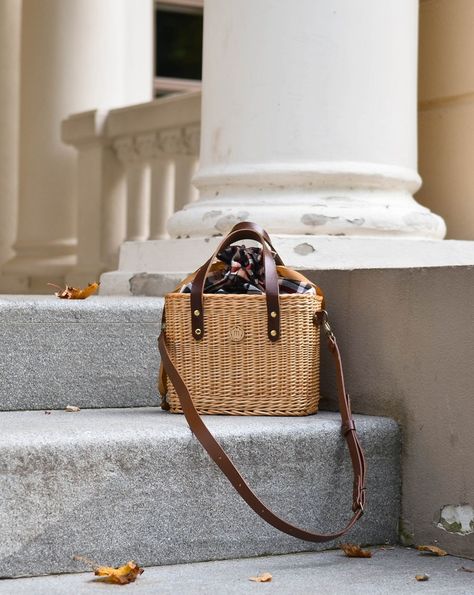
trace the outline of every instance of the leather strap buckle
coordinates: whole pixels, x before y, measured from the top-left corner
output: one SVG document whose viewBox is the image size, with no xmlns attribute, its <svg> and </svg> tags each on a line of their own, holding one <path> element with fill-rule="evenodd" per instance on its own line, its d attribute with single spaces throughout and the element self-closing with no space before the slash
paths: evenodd
<svg viewBox="0 0 474 595">
<path fill-rule="evenodd" d="M 366 489 L 367 488 L 363 487 L 359 489 L 359 494 L 357 498 L 352 507 L 352 511 L 355 513 L 359 511 L 360 511 L 361 515 L 364 514 L 365 500 Z"/>
<path fill-rule="evenodd" d="M 335 342 L 335 337 L 330 324 L 328 314 L 326 310 L 320 310 L 315 313 L 314 317 L 314 321 L 317 325 L 321 325 L 329 341 Z"/>
</svg>

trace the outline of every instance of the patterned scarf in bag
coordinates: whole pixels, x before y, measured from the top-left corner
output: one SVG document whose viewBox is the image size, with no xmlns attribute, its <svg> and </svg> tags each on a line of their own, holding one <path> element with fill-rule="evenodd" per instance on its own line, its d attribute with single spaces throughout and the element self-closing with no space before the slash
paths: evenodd
<svg viewBox="0 0 474 595">
<path fill-rule="evenodd" d="M 261 248 L 243 246 L 230 246 L 218 254 L 217 258 L 227 266 L 225 268 L 211 272 L 206 279 L 204 293 L 260 294 L 265 292 L 264 277 L 264 270 Z M 280 293 L 315 293 L 315 288 L 307 283 L 279 276 L 279 287 Z M 189 283 L 182 288 L 181 293 L 191 293 L 192 283 Z"/>
</svg>

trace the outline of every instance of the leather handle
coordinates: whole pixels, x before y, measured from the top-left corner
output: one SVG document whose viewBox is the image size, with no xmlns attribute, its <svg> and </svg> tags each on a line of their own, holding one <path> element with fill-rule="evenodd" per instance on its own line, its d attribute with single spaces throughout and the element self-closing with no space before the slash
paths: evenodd
<svg viewBox="0 0 474 595">
<path fill-rule="evenodd" d="M 240 230 L 247 229 L 254 231 L 260 234 L 265 240 L 271 249 L 273 253 L 275 261 L 277 265 L 284 266 L 284 264 L 280 256 L 274 247 L 271 240 L 269 235 L 266 230 L 256 223 L 246 221 L 238 223 L 231 229 L 229 233 Z"/>
<path fill-rule="evenodd" d="M 268 338 L 273 342 L 278 340 L 280 335 L 280 313 L 278 276 L 275 260 L 267 244 L 265 237 L 253 228 L 245 227 L 230 232 L 219 245 L 211 257 L 197 272 L 191 286 L 191 320 L 192 332 L 194 339 L 201 340 L 205 333 L 203 295 L 205 280 L 209 272 L 210 267 L 219 252 L 223 250 L 234 242 L 243 239 L 252 239 L 261 243 L 263 258 L 266 301 L 267 307 L 267 320 Z"/>
<path fill-rule="evenodd" d="M 278 516 L 267 507 L 250 488 L 225 452 L 204 423 L 195 407 L 190 394 L 185 384 L 173 363 L 167 348 L 165 334 L 163 330 L 158 341 L 162 361 L 167 374 L 173 385 L 179 398 L 183 412 L 191 430 L 212 459 L 218 466 L 245 502 L 265 521 L 282 532 L 303 540 L 313 542 L 326 542 L 342 536 L 351 529 L 364 512 L 366 464 L 362 448 L 359 442 L 351 412 L 349 397 L 345 391 L 344 381 L 341 358 L 337 343 L 327 321 L 327 313 L 315 316 L 315 324 L 328 324 L 324 327 L 327 332 L 328 347 L 333 356 L 336 367 L 338 384 L 339 409 L 342 421 L 341 428 L 349 449 L 354 475 L 352 517 L 343 529 L 329 534 L 320 534 L 308 531 L 293 525 Z"/>
</svg>

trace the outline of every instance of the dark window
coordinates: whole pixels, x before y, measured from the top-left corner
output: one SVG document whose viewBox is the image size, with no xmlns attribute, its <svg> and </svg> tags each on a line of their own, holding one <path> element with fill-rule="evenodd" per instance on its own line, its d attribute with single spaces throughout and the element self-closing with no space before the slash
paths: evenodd
<svg viewBox="0 0 474 595">
<path fill-rule="evenodd" d="M 163 4 L 157 4 L 155 15 L 156 57 L 155 76 L 172 78 L 176 79 L 201 80 L 202 72 L 202 53 L 203 19 L 202 10 Z"/>
</svg>

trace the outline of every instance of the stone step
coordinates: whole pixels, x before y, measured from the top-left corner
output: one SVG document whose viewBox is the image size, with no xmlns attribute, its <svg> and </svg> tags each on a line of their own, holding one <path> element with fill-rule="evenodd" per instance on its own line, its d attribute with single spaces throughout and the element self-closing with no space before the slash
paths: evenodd
<svg viewBox="0 0 474 595">
<path fill-rule="evenodd" d="M 474 569 L 474 564 L 468 560 L 451 556 L 440 558 L 422 555 L 414 549 L 397 547 L 392 548 L 372 548 L 373 555 L 371 559 L 349 559 L 337 550 L 315 553 L 302 553 L 186 564 L 146 568 L 144 572 L 133 585 L 133 591 L 145 595 L 203 595 L 241 595 L 269 589 L 273 595 L 310 595 L 314 594 L 337 595 L 365 595 L 369 594 L 386 595 L 410 595 L 419 592 L 441 595 L 473 595 L 473 576 L 461 568 Z M 0 581 L 0 595 L 62 595 L 72 593 L 76 595 L 89 595 L 108 586 L 95 582 L 92 572 L 6 580 Z M 268 572 L 272 575 L 271 583 L 259 584 L 249 581 L 249 577 L 261 575 Z M 428 575 L 428 582 L 417 583 L 415 576 L 422 574 Z"/>
<path fill-rule="evenodd" d="M 0 527 L 0 577 L 8 577 L 82 571 L 84 565 L 72 559 L 76 554 L 115 565 L 132 558 L 147 566 L 323 549 L 336 545 L 307 543 L 285 535 L 266 524 L 245 505 L 190 432 L 183 416 L 166 413 L 156 408 L 133 408 L 125 409 L 93 409 L 72 413 L 62 411 L 0 412 Z M 337 413 L 321 412 L 315 416 L 300 418 L 266 418 L 211 416 L 206 421 L 260 497 L 286 519 L 313 530 L 326 531 L 340 529 L 350 516 L 352 473 Z M 367 513 L 344 540 L 372 544 L 396 541 L 400 494 L 399 450 L 400 442 L 398 424 L 386 417 L 354 416 L 368 460 Z"/>
<path fill-rule="evenodd" d="M 154 406 L 157 402 L 156 381 L 159 363 L 157 345 L 163 302 L 161 298 L 92 297 L 85 300 L 62 300 L 52 296 L 0 296 L 0 410 L 62 409 L 69 404 L 87 408 Z"/>
</svg>

